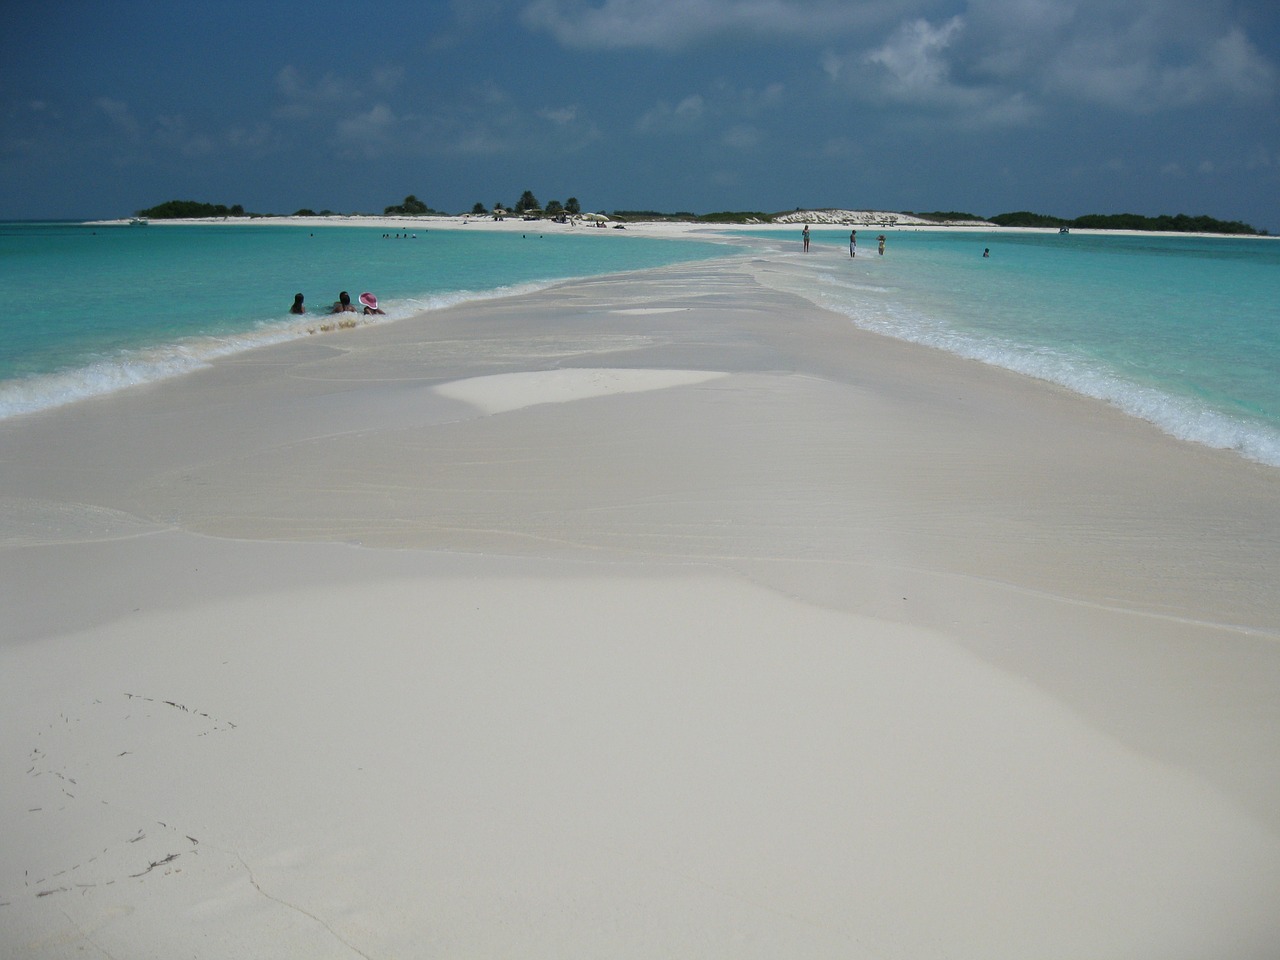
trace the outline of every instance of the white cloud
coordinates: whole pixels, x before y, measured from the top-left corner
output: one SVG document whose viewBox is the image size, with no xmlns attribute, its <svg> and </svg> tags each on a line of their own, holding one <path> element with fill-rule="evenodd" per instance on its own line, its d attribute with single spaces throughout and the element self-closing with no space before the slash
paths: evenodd
<svg viewBox="0 0 1280 960">
<path fill-rule="evenodd" d="M 1035 102 L 1015 86 L 968 74 L 961 79 L 958 68 L 964 61 L 964 47 L 970 32 L 966 20 L 958 15 L 936 24 L 920 18 L 902 23 L 881 45 L 864 53 L 841 56 L 828 52 L 821 64 L 828 77 L 852 90 L 859 98 L 884 106 L 907 107 L 912 109 L 900 118 L 903 123 L 913 123 L 917 116 L 927 117 L 930 124 L 944 123 L 954 128 L 981 129 L 1023 125 L 1035 118 L 1040 110 Z"/>
<path fill-rule="evenodd" d="M 895 99 L 925 101 L 951 97 L 953 89 L 949 79 L 949 64 L 944 52 L 963 29 L 964 20 L 957 16 L 937 26 L 920 19 L 903 24 L 883 46 L 866 54 L 865 61 L 882 69 L 881 78 L 882 88 Z"/>
<path fill-rule="evenodd" d="M 390 139 L 399 122 L 394 114 L 387 105 L 380 103 L 360 113 L 338 120 L 337 129 L 340 137 L 372 149 Z"/>
<path fill-rule="evenodd" d="M 686 97 L 674 106 L 663 100 L 644 113 L 636 123 L 637 132 L 644 134 L 668 135 L 692 132 L 700 128 L 706 109 L 706 101 L 701 95 L 696 94 Z"/>
<path fill-rule="evenodd" d="M 900 122 L 912 122 L 912 116 L 942 118 L 954 126 L 972 128 L 1026 124 L 1045 114 L 1054 103 L 1098 105 L 1118 112 L 1147 114 L 1251 98 L 1274 97 L 1280 72 L 1273 58 L 1263 54 L 1235 18 L 1231 3 L 1198 3 L 1187 0 L 1027 0 L 967 0 L 960 12 L 942 20 L 916 14 L 925 3 L 897 3 L 898 23 L 890 30 L 842 51 L 831 46 L 819 57 L 819 66 L 832 83 L 875 105 L 912 108 Z"/>
<path fill-rule="evenodd" d="M 545 109 L 537 112 L 539 116 L 558 126 L 566 126 L 574 122 L 577 118 L 577 108 L 575 105 L 556 109 Z"/>
<path fill-rule="evenodd" d="M 696 43 L 728 36 L 753 36 L 768 40 L 782 37 L 816 39 L 851 30 L 868 23 L 881 21 L 893 7 L 893 1 L 882 4 L 841 0 L 606 0 L 598 6 L 582 0 L 534 0 L 523 9 L 522 20 L 531 29 L 548 32 L 566 47 L 585 49 L 648 48 L 671 51 Z"/>
<path fill-rule="evenodd" d="M 1045 72 L 1045 87 L 1061 96 L 1078 98 L 1135 113 L 1149 113 L 1231 99 L 1270 96 L 1275 90 L 1277 71 L 1237 27 L 1218 35 L 1176 43 L 1146 29 L 1146 24 L 1134 23 L 1121 33 L 1093 38 L 1078 36 L 1050 62 Z"/>
</svg>

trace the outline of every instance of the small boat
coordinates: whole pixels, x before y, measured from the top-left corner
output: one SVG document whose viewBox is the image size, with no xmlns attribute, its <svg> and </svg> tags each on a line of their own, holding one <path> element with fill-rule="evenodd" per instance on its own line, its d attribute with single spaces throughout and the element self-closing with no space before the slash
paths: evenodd
<svg viewBox="0 0 1280 960">
<path fill-rule="evenodd" d="M 1069 234 L 1070 232 L 1069 227 L 1063 226 L 1059 228 L 1058 234 Z"/>
<path fill-rule="evenodd" d="M 128 223 L 129 226 L 134 227 L 144 227 L 149 225 L 149 220 L 146 218 L 131 218 Z"/>
</svg>

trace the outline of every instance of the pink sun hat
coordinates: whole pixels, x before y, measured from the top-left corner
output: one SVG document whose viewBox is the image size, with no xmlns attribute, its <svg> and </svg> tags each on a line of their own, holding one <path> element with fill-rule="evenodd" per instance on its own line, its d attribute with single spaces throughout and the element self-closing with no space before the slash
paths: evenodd
<svg viewBox="0 0 1280 960">
<path fill-rule="evenodd" d="M 359 302 L 365 306 L 374 310 L 378 309 L 378 301 L 376 296 L 369 292 L 362 292 L 359 296 Z"/>
</svg>

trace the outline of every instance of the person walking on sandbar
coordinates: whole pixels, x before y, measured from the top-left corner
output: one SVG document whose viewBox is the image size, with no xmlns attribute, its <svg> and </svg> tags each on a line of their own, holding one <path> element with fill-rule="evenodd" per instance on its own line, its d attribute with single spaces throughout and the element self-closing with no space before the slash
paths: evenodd
<svg viewBox="0 0 1280 960">
<path fill-rule="evenodd" d="M 802 231 L 803 247 L 803 252 L 808 252 L 810 245 L 810 232 L 808 224 L 805 224 Z"/>
<path fill-rule="evenodd" d="M 850 235 L 849 242 L 850 257 L 852 258 L 856 256 L 856 230 L 852 230 Z"/>
</svg>

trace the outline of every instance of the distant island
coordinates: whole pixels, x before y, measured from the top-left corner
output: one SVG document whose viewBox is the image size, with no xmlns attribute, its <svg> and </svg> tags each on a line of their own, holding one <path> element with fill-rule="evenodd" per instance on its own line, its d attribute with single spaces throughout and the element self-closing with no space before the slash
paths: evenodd
<svg viewBox="0 0 1280 960">
<path fill-rule="evenodd" d="M 238 204 L 229 207 L 222 204 L 212 204 L 189 200 L 173 200 L 136 212 L 136 216 L 151 219 L 184 219 L 226 217 L 246 217 L 244 207 Z"/>
<path fill-rule="evenodd" d="M 770 213 L 758 211 L 725 211 L 701 214 L 684 211 L 669 213 L 650 210 L 611 210 L 606 216 L 620 222 L 647 221 L 750 225 L 754 224 L 799 223 L 881 226 L 980 226 L 1028 228 L 1114 230 L 1259 236 L 1269 236 L 1268 232 L 1239 221 L 1224 221 L 1206 215 L 1194 216 L 1182 214 L 1151 217 L 1135 214 L 1091 214 L 1070 219 L 1026 211 L 1004 213 L 986 217 L 959 211 L 903 212 L 798 208 L 793 211 Z M 553 199 L 543 208 L 531 191 L 525 191 L 518 202 L 510 207 L 495 202 L 490 208 L 478 202 L 469 211 L 455 216 L 504 216 L 513 214 L 527 220 L 556 219 L 580 215 L 581 205 L 575 197 L 563 203 Z M 246 213 L 242 205 L 213 204 L 190 200 L 173 200 L 136 212 L 136 217 L 148 219 L 263 218 L 279 214 Z M 454 216 L 431 208 L 411 194 L 402 203 L 385 206 L 382 216 Z M 296 217 L 339 215 L 328 209 L 317 212 L 305 207 L 289 215 Z M 371 213 L 354 213 L 350 216 L 379 216 Z"/>
<path fill-rule="evenodd" d="M 1184 214 L 1147 217 L 1135 214 L 1091 214 L 1068 220 L 1024 211 L 1001 214 L 987 219 L 999 226 L 1020 227 L 1044 227 L 1119 230 L 1256 235 L 1265 235 L 1265 231 L 1260 231 L 1248 224 L 1237 221 L 1223 221 L 1203 215 L 1194 217 Z"/>
</svg>

